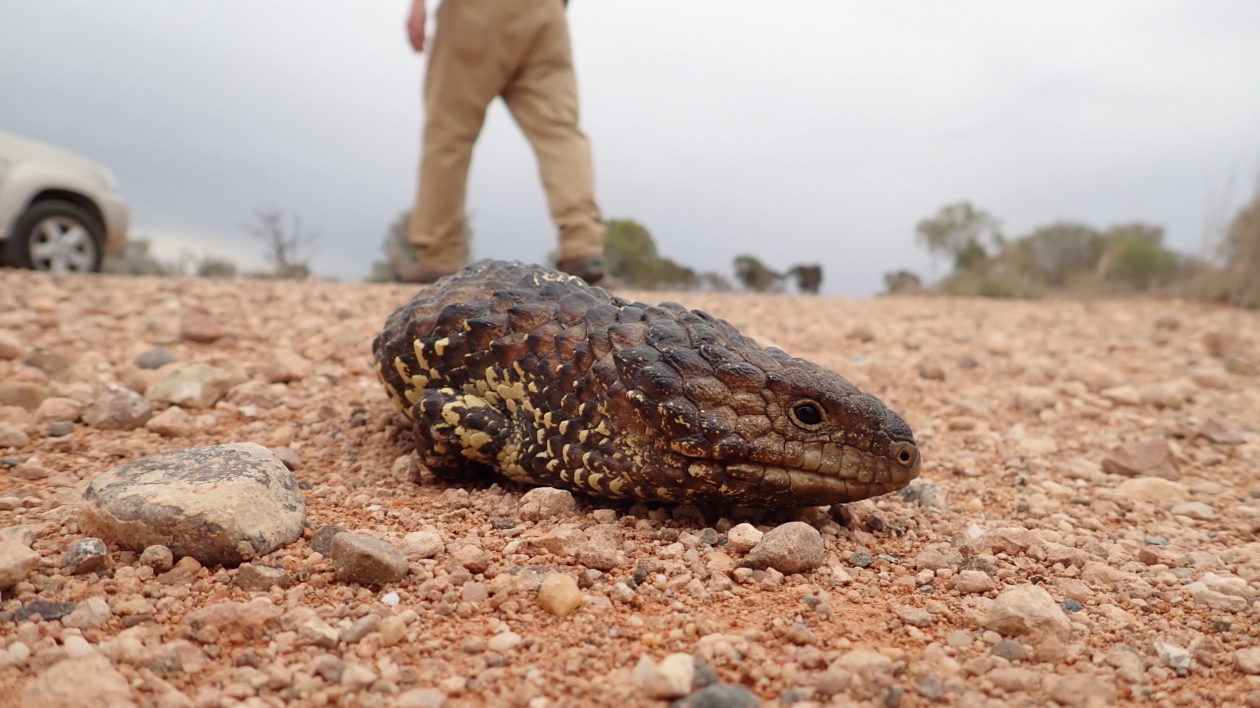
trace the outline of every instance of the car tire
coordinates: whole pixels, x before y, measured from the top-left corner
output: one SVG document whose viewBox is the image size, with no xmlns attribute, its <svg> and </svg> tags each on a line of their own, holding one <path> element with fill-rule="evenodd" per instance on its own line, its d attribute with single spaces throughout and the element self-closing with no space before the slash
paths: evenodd
<svg viewBox="0 0 1260 708">
<path fill-rule="evenodd" d="M 60 200 L 47 200 L 35 203 L 19 217 L 7 242 L 5 259 L 12 266 L 41 271 L 58 272 L 100 272 L 103 255 L 104 228 L 97 218 L 81 206 Z"/>
</svg>

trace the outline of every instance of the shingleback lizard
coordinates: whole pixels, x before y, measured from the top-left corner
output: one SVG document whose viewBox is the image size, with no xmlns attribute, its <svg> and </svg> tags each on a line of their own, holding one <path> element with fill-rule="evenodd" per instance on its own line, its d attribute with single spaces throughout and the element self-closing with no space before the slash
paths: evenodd
<svg viewBox="0 0 1260 708">
<path fill-rule="evenodd" d="M 901 417 L 836 374 L 743 336 L 730 323 L 671 302 L 655 306 L 627 300 L 553 270 L 514 262 L 481 261 L 422 290 L 390 316 L 373 342 L 375 367 L 389 395 L 411 422 L 420 460 L 437 475 L 451 478 L 481 464 L 521 483 L 559 487 L 604 497 L 785 508 L 852 501 L 900 489 L 919 473 L 920 455 L 911 430 Z"/>
</svg>

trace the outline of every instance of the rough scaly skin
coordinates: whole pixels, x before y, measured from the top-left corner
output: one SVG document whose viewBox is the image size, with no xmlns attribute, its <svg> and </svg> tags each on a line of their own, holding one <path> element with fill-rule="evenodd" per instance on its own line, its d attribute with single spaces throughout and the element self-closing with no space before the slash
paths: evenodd
<svg viewBox="0 0 1260 708">
<path fill-rule="evenodd" d="M 628 301 L 553 270 L 513 262 L 481 261 L 426 288 L 393 313 L 372 343 L 376 369 L 391 398 L 411 421 L 420 460 L 436 474 L 452 478 L 482 464 L 517 482 L 565 488 L 603 497 L 784 508 L 852 501 L 900 489 L 918 474 L 920 458 L 911 430 L 899 416 L 837 374 L 744 337 L 729 323 L 671 302 L 655 306 Z"/>
</svg>

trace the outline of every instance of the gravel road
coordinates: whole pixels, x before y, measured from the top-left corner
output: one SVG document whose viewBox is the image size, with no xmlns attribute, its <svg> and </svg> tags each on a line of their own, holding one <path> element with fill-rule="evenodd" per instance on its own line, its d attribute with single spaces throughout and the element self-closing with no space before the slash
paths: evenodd
<svg viewBox="0 0 1260 708">
<path fill-rule="evenodd" d="M 786 514 L 605 501 L 486 479 L 452 486 L 417 468 L 399 419 L 369 368 L 371 336 L 412 290 L 398 285 L 279 281 L 56 276 L 0 269 L 0 705 L 220 706 L 665 705 L 1045 705 L 1260 705 L 1260 317 L 1254 312 L 1175 301 L 1025 302 L 899 297 L 860 301 L 780 295 L 618 292 L 645 301 L 675 300 L 729 320 L 755 339 L 836 370 L 904 415 L 923 447 L 923 476 L 903 492 L 840 507 L 804 509 Z M 286 514 L 260 512 L 245 531 L 268 530 L 210 551 L 100 522 L 83 492 L 105 473 L 155 454 L 194 473 L 219 458 L 262 467 Z M 244 514 L 226 495 L 215 509 L 150 502 L 204 524 L 211 513 Z"/>
</svg>

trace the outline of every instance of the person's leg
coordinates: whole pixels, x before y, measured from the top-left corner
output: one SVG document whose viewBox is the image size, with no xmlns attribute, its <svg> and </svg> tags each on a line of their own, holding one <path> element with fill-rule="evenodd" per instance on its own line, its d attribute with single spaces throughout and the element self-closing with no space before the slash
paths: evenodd
<svg viewBox="0 0 1260 708">
<path fill-rule="evenodd" d="M 595 201 L 592 159 L 589 142 L 578 126 L 578 97 L 567 22 L 562 3 L 555 0 L 541 0 L 530 3 L 531 10 L 540 14 L 538 35 L 503 94 L 513 116 L 534 148 L 551 215 L 558 229 L 558 260 L 574 273 L 581 264 L 603 258 L 605 226 Z"/>
<path fill-rule="evenodd" d="M 466 263 L 468 251 L 465 209 L 467 182 L 473 146 L 483 125 L 487 106 L 502 90 L 511 69 L 495 51 L 501 44 L 495 41 L 497 31 L 494 4 L 476 0 L 444 0 L 437 12 L 437 29 L 430 48 L 424 93 L 425 120 L 417 195 L 409 223 L 408 240 L 416 248 L 418 261 L 425 280 L 456 271 Z"/>
</svg>

